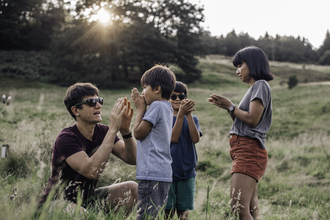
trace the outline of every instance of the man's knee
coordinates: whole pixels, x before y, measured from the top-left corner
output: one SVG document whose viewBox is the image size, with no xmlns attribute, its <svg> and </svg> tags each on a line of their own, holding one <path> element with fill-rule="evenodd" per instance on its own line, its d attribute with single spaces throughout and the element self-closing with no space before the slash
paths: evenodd
<svg viewBox="0 0 330 220">
<path fill-rule="evenodd" d="M 133 189 L 131 190 L 137 191 L 138 187 L 138 184 L 136 182 L 132 181 L 127 181 L 128 188 Z"/>
<path fill-rule="evenodd" d="M 131 191 L 131 194 L 132 198 L 136 200 L 137 199 L 138 189 L 138 184 L 136 182 L 132 181 L 128 181 L 126 182 L 125 183 L 125 188 L 126 188 Z"/>
</svg>

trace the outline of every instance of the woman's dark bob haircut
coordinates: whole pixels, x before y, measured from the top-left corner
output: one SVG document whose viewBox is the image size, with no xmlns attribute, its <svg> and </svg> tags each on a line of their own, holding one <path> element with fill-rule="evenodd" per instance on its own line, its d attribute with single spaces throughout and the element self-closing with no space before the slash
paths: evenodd
<svg viewBox="0 0 330 220">
<path fill-rule="evenodd" d="M 267 57 L 265 53 L 259 48 L 254 46 L 250 46 L 242 49 L 238 51 L 235 55 L 233 59 L 233 65 L 236 67 L 244 62 L 246 63 L 249 68 L 250 72 L 250 76 L 254 78 L 256 80 L 263 80 L 270 81 L 274 79 L 274 77 L 270 71 L 268 58 Z"/>
</svg>

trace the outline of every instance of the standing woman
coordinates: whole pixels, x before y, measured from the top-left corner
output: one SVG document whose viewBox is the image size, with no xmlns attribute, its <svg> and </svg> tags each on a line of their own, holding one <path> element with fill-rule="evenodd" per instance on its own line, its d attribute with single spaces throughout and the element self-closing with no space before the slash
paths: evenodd
<svg viewBox="0 0 330 220">
<path fill-rule="evenodd" d="M 240 50 L 235 55 L 233 59 L 233 64 L 237 69 L 236 73 L 243 83 L 249 84 L 250 87 L 237 107 L 231 101 L 224 97 L 214 94 L 208 100 L 212 104 L 227 110 L 233 120 L 233 124 L 230 130 L 230 154 L 233 161 L 231 172 L 232 176 L 231 191 L 231 206 L 234 213 L 238 212 L 240 220 L 261 219 L 259 212 L 258 199 L 258 182 L 264 173 L 268 162 L 268 156 L 265 145 L 265 136 L 271 125 L 272 119 L 272 110 L 271 91 L 268 82 L 274 78 L 270 71 L 267 56 L 259 47 L 251 46 Z"/>
</svg>

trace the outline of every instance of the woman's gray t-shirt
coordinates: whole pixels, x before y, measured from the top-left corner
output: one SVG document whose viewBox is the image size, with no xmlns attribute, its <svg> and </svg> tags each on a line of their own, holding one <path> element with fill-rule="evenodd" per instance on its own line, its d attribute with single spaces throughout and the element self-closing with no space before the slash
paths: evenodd
<svg viewBox="0 0 330 220">
<path fill-rule="evenodd" d="M 238 108 L 244 111 L 250 112 L 249 111 L 250 102 L 256 99 L 260 99 L 264 108 L 262 115 L 258 124 L 254 127 L 252 127 L 242 121 L 236 117 L 230 130 L 230 134 L 235 134 L 241 136 L 246 136 L 258 139 L 260 143 L 260 147 L 263 149 L 266 149 L 265 144 L 265 140 L 266 134 L 269 129 L 271 125 L 272 119 L 272 109 L 271 92 L 270 87 L 267 81 L 263 80 L 258 80 L 248 90 L 239 104 Z"/>
</svg>

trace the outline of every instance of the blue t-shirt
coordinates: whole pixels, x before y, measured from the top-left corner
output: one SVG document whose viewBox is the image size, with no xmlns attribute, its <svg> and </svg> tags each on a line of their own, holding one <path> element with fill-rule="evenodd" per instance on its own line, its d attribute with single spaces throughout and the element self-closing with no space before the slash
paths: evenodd
<svg viewBox="0 0 330 220">
<path fill-rule="evenodd" d="M 254 127 L 252 127 L 242 121 L 236 117 L 230 130 L 230 134 L 235 134 L 239 136 L 245 136 L 258 139 L 260 143 L 260 147 L 263 149 L 266 149 L 265 142 L 266 133 L 270 128 L 272 120 L 272 109 L 271 92 L 270 87 L 267 81 L 263 80 L 258 80 L 248 90 L 239 104 L 238 108 L 244 111 L 250 112 L 249 111 L 250 102 L 256 99 L 260 99 L 264 108 L 262 115 L 258 124 Z"/>
<path fill-rule="evenodd" d="M 180 136 L 178 143 L 171 143 L 171 155 L 173 160 L 172 164 L 173 176 L 173 180 L 185 180 L 190 178 L 196 176 L 195 167 L 197 164 L 197 156 L 195 146 L 190 136 L 187 117 L 185 115 Z M 199 121 L 197 117 L 193 115 L 193 119 L 197 129 L 202 137 L 202 133 L 199 125 Z M 173 115 L 173 127 L 175 123 L 177 118 L 177 117 Z"/>
<path fill-rule="evenodd" d="M 168 182 L 172 182 L 172 170 L 171 166 L 172 160 L 170 150 L 170 145 L 172 130 L 172 123 L 173 111 L 171 103 L 166 101 L 153 101 L 150 105 L 145 114 L 142 120 L 148 121 L 152 123 L 152 127 L 148 135 L 142 140 L 137 140 L 137 158 L 136 165 L 137 163 L 136 180 L 148 180 Z"/>
</svg>

